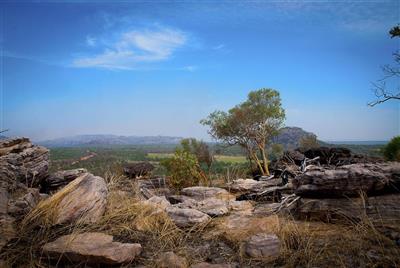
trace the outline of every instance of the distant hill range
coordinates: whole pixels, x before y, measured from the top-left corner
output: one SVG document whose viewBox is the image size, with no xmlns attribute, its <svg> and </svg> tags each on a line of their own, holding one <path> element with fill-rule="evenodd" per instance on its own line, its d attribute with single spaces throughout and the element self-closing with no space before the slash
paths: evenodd
<svg viewBox="0 0 400 268">
<path fill-rule="evenodd" d="M 75 147 L 98 146 L 132 145 L 178 144 L 183 139 L 182 137 L 164 136 L 129 136 L 107 135 L 103 135 L 80 135 L 69 137 L 60 138 L 38 142 L 37 143 L 46 147 Z M 311 132 L 307 132 L 300 128 L 296 127 L 284 127 L 279 134 L 274 140 L 274 142 L 282 144 L 286 148 L 297 148 L 302 137 L 309 136 L 317 136 Z"/>
<path fill-rule="evenodd" d="M 80 135 L 69 137 L 60 138 L 38 142 L 36 143 L 48 147 L 73 147 L 96 146 L 104 146 L 127 145 L 139 145 L 162 144 L 177 144 L 183 139 L 182 137 L 162 136 L 129 136 L 107 135 Z"/>
</svg>

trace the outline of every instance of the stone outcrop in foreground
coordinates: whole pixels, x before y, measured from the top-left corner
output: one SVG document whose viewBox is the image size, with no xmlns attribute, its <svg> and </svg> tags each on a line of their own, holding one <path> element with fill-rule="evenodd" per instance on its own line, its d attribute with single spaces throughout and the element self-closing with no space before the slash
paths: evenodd
<svg viewBox="0 0 400 268">
<path fill-rule="evenodd" d="M 364 192 L 370 195 L 374 195 L 388 192 L 399 191 L 400 181 L 400 163 L 396 162 L 387 162 L 383 163 L 353 164 L 338 167 L 334 169 L 314 166 L 304 173 L 297 176 L 292 180 L 296 195 L 307 197 L 336 197 L 359 196 L 360 192 Z"/>
<path fill-rule="evenodd" d="M 52 174 L 45 179 L 42 183 L 41 187 L 43 191 L 49 193 L 54 192 L 62 188 L 72 181 L 79 177 L 80 176 L 88 172 L 86 169 L 82 168 L 77 168 L 79 169 L 66 170 L 58 171 Z"/>
<path fill-rule="evenodd" d="M 93 175 L 89 173 L 86 173 L 77 178 L 55 194 L 44 201 L 38 209 L 45 215 L 51 213 L 52 221 L 54 224 L 71 223 L 69 222 L 93 223 L 99 220 L 99 218 L 105 213 L 108 192 L 106 183 L 104 179 Z"/>
<path fill-rule="evenodd" d="M 175 224 L 177 226 L 183 228 L 187 228 L 207 223 L 211 218 L 206 214 L 197 210 L 193 209 L 184 209 L 173 207 L 167 207 L 166 212 L 171 219 Z"/>
<path fill-rule="evenodd" d="M 48 176 L 49 156 L 49 150 L 43 147 L 34 145 L 26 138 L 14 138 L 10 139 L 0 140 L 0 160 L 1 166 L 7 165 L 7 168 L 18 181 L 25 184 L 30 187 L 39 185 L 43 179 L 44 179 Z"/>
<path fill-rule="evenodd" d="M 267 258 L 273 258 L 279 256 L 280 252 L 280 241 L 278 237 L 274 234 L 257 234 L 252 236 L 244 243 L 243 248 L 245 254 L 250 257 L 258 259 Z"/>
<path fill-rule="evenodd" d="M 44 245 L 43 250 L 44 255 L 51 259 L 57 260 L 62 259 L 77 263 L 101 264 L 106 265 L 112 265 L 128 263 L 132 262 L 141 252 L 142 248 L 140 244 L 134 243 L 135 244 L 127 243 L 113 242 L 113 237 L 106 234 L 92 232 L 94 233 L 72 234 L 63 236 L 54 241 Z"/>
</svg>

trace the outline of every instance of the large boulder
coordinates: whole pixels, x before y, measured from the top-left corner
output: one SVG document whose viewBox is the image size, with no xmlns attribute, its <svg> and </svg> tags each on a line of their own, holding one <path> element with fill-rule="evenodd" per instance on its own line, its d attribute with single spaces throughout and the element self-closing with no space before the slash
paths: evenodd
<svg viewBox="0 0 400 268">
<path fill-rule="evenodd" d="M 51 259 L 60 260 L 66 260 L 77 263 L 86 263 L 100 265 L 112 265 L 130 263 L 141 253 L 142 249 L 140 244 L 137 244 L 114 242 L 112 236 L 106 234 L 93 232 L 93 233 L 72 234 L 63 236 L 54 241 L 44 245 L 43 250 L 44 255 Z"/>
<path fill-rule="evenodd" d="M 167 213 L 176 226 L 183 228 L 187 228 L 207 223 L 210 219 L 210 217 L 206 214 L 200 211 L 193 209 L 185 209 L 173 207 L 168 207 L 166 210 Z"/>
<path fill-rule="evenodd" d="M 100 217 L 104 214 L 106 206 L 108 192 L 106 183 L 104 179 L 93 175 L 89 173 L 86 173 L 77 178 L 55 194 L 43 201 L 37 209 L 38 214 L 51 219 L 52 224 L 59 224 L 72 222 L 91 223 L 98 221 Z"/>
<path fill-rule="evenodd" d="M 43 179 L 48 176 L 49 156 L 49 152 L 45 147 L 33 145 L 27 138 L 14 138 L 10 139 L 0 140 L 0 162 L 4 162 L 11 166 L 7 169 L 11 169 L 18 181 L 23 183 L 30 187 L 39 185 Z"/>
<path fill-rule="evenodd" d="M 189 197 L 199 201 L 202 200 L 209 198 L 215 198 L 219 199 L 230 200 L 235 199 L 235 197 L 227 191 L 224 189 L 216 187 L 210 187 L 196 186 L 194 187 L 190 187 L 182 189 L 181 194 Z"/>
<path fill-rule="evenodd" d="M 44 192 L 54 192 L 65 186 L 72 181 L 85 173 L 87 173 L 87 170 L 83 168 L 77 168 L 79 169 L 66 170 L 58 171 L 52 174 L 42 181 L 41 190 Z"/>
<path fill-rule="evenodd" d="M 278 237 L 274 234 L 267 234 L 261 233 L 252 236 L 242 245 L 244 253 L 248 256 L 252 258 L 260 259 L 265 258 L 273 258 L 279 256 L 280 252 L 280 241 Z"/>
<path fill-rule="evenodd" d="M 358 196 L 361 191 L 371 195 L 379 194 L 390 191 L 398 191 L 400 184 L 400 162 L 387 162 L 385 163 L 351 164 L 339 167 L 335 169 L 329 169 L 315 166 L 302 174 L 293 179 L 293 184 L 296 194 L 305 197 L 335 197 Z"/>
</svg>

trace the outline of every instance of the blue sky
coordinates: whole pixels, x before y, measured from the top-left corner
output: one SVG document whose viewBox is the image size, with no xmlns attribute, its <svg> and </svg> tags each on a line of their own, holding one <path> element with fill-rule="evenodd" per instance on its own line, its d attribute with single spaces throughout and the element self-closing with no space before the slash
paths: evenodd
<svg viewBox="0 0 400 268">
<path fill-rule="evenodd" d="M 39 140 L 82 134 L 159 135 L 191 136 L 208 140 L 207 129 L 199 124 L 200 120 L 216 109 L 225 110 L 244 100 L 250 90 L 267 87 L 279 90 L 287 116 L 286 126 L 298 126 L 315 133 L 323 140 L 386 140 L 400 133 L 400 102 L 390 102 L 371 108 L 366 104 L 374 98 L 370 83 L 382 77 L 380 66 L 393 62 L 392 53 L 399 48 L 399 41 L 389 37 L 388 29 L 400 22 L 400 4 L 396 1 L 195 1 L 70 1 L 2 2 L 1 6 L 1 128 L 10 130 L 7 135 L 27 136 Z"/>
</svg>

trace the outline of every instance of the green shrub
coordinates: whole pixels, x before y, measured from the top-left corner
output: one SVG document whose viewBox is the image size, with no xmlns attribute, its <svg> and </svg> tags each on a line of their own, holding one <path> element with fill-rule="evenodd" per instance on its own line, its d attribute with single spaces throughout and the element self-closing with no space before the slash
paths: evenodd
<svg viewBox="0 0 400 268">
<path fill-rule="evenodd" d="M 172 158 L 169 158 L 162 161 L 161 164 L 166 168 L 170 186 L 178 190 L 188 187 L 207 183 L 207 179 L 204 173 L 201 169 L 196 156 L 184 150 L 178 149 Z"/>
<path fill-rule="evenodd" d="M 386 160 L 393 161 L 400 161 L 400 136 L 397 136 L 393 138 L 392 139 L 384 148 L 383 151 L 384 157 L 385 155 Z"/>
</svg>

